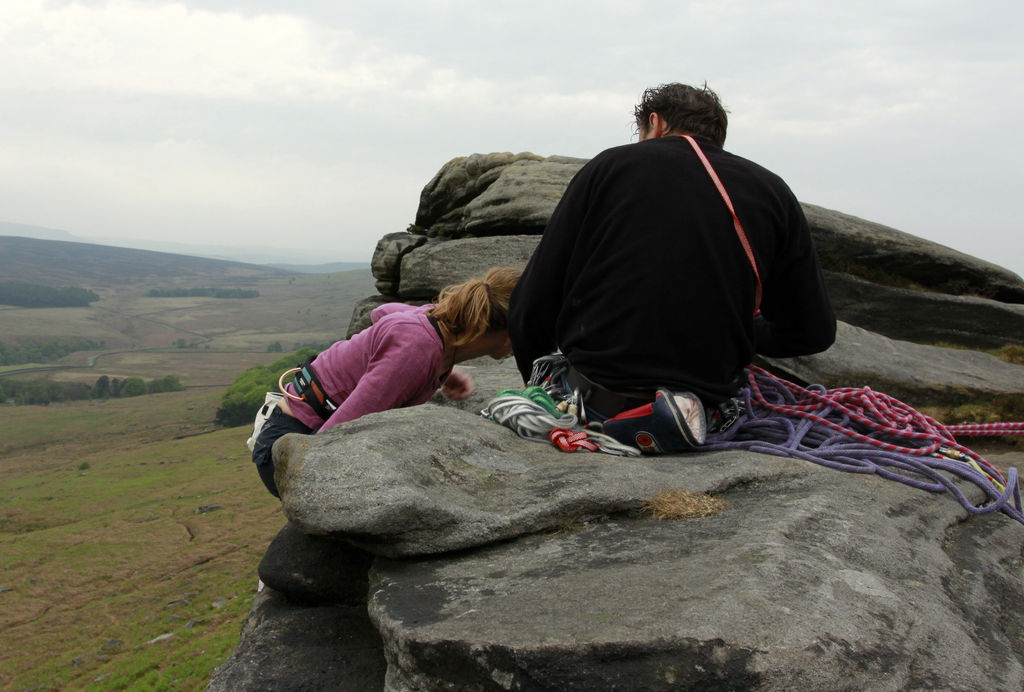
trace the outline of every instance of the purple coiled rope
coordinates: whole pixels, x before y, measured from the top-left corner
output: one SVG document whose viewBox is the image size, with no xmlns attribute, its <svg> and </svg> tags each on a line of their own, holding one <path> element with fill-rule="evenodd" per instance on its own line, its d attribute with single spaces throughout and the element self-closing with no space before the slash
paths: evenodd
<svg viewBox="0 0 1024 692">
<path fill-rule="evenodd" d="M 1016 468 L 1010 468 L 1001 492 L 991 477 L 962 461 L 929 451 L 941 445 L 955 455 L 964 449 L 940 432 L 907 431 L 902 435 L 883 419 L 875 426 L 865 424 L 863 415 L 851 416 L 848 407 L 841 404 L 829 405 L 826 390 L 818 384 L 805 390 L 819 405 L 811 410 L 804 402 L 798 402 L 793 392 L 802 389 L 753 366 L 747 370 L 750 384 L 739 391 L 746 407 L 740 417 L 727 430 L 709 435 L 701 450 L 719 450 L 740 449 L 778 456 L 801 459 L 841 471 L 876 475 L 937 494 L 949 490 L 971 515 L 988 514 L 998 510 L 1024 525 L 1024 515 Z M 949 475 L 973 484 L 982 490 L 988 501 L 975 505 Z M 969 453 L 984 465 L 990 468 L 994 477 L 1002 481 L 1000 474 L 979 456 Z M 873 415 L 883 416 L 869 398 L 864 405 Z"/>
</svg>

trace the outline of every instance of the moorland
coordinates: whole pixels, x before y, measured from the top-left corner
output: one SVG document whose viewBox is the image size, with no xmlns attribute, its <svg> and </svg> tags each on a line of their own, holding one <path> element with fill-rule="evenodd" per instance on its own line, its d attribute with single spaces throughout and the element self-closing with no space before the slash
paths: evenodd
<svg viewBox="0 0 1024 692">
<path fill-rule="evenodd" d="M 220 428 L 213 422 L 223 392 L 246 367 L 269 364 L 302 345 L 323 346 L 345 335 L 355 301 L 375 292 L 369 269 L 305 274 L 268 267 L 76 243 L 0 237 L 0 280 L 85 288 L 99 297 L 87 306 L 35 308 L 0 306 L 0 342 L 11 344 L 77 339 L 94 348 L 73 351 L 54 360 L 0 366 L 0 385 L 24 379 L 95 386 L 98 378 L 156 380 L 174 375 L 184 389 L 140 396 L 109 396 L 22 406 L 0 398 L 0 690 L 199 690 L 233 649 L 257 585 L 256 568 L 269 543 L 285 523 L 277 501 L 265 492 L 248 459 L 246 427 Z M 238 289 L 247 298 L 217 298 L 195 288 Z"/>
</svg>

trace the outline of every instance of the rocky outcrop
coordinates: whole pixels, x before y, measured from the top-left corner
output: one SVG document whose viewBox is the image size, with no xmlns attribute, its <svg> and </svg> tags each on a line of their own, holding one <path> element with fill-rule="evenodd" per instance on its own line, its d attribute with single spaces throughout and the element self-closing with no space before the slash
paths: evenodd
<svg viewBox="0 0 1024 692">
<path fill-rule="evenodd" d="M 258 567 L 263 583 L 234 654 L 215 674 L 208 690 L 577 690 L 1020 689 L 1024 686 L 1024 617 L 1017 605 L 1024 596 L 1024 528 L 1004 515 L 970 516 L 949 494 L 934 495 L 869 474 L 848 474 L 803 461 L 734 450 L 637 459 L 558 450 L 526 440 L 478 415 L 493 393 L 523 385 L 512 360 L 466 362 L 478 391 L 460 403 L 437 395 L 429 405 L 369 415 L 315 437 L 287 436 L 274 449 L 286 523 Z M 1024 368 L 978 352 L 911 342 L 951 342 L 974 348 L 1024 343 L 1021 308 L 1024 282 L 1011 273 L 889 228 L 805 204 L 819 249 L 833 268 L 827 277 L 842 321 L 834 347 L 813 357 L 759 361 L 790 380 L 836 387 L 869 385 L 919 408 L 1024 398 Z M 350 333 L 367 325 L 369 308 L 389 299 L 423 303 L 443 287 L 498 265 L 525 265 L 563 188 L 582 161 L 506 154 L 468 157 L 449 162 L 423 191 L 417 233 L 389 233 L 378 246 L 373 269 L 381 293 L 356 308 Z M 659 522 L 644 507 L 657 495 L 681 491 L 719 503 L 699 518 Z M 964 490 L 977 503 L 982 493 L 969 485 Z"/>
<path fill-rule="evenodd" d="M 726 505 L 721 513 L 701 519 L 665 523 L 630 514 L 599 522 L 569 524 L 559 531 L 455 555 L 409 561 L 377 560 L 372 571 L 369 612 L 383 639 L 388 665 L 386 690 L 714 690 L 1017 689 L 1024 681 L 1024 645 L 1018 636 L 1024 617 L 1012 604 L 1022 596 L 1020 526 L 1004 520 L 986 529 L 962 524 L 951 503 L 918 497 L 906 487 L 779 459 L 725 453 L 674 460 L 683 487 L 710 488 Z"/>
<path fill-rule="evenodd" d="M 870 282 L 851 275 L 825 271 L 828 289 L 835 311 L 847 322 L 895 339 L 935 344 L 955 344 L 972 348 L 997 348 L 1010 344 L 1024 344 L 1024 305 L 971 296 L 963 296 L 893 287 Z"/>
<path fill-rule="evenodd" d="M 488 269 L 495 266 L 525 266 L 536 247 L 538 236 L 520 235 L 508 235 L 497 237 L 474 239 L 464 239 L 428 244 L 404 257 L 401 264 L 401 275 L 396 296 L 403 300 L 416 299 L 432 299 L 448 284 L 457 283 L 482 274 Z"/>
<path fill-rule="evenodd" d="M 255 596 L 251 610 L 242 628 L 241 642 L 231 657 L 213 673 L 206 692 L 274 692 L 283 690 L 349 692 L 366 692 L 383 689 L 386 667 L 380 636 L 368 617 L 366 605 L 348 606 L 330 604 L 304 605 L 270 588 L 265 588 Z"/>
<path fill-rule="evenodd" d="M 630 459 L 588 453 L 561 454 L 552 447 L 527 441 L 469 411 L 429 405 L 367 416 L 316 438 L 287 438 L 278 451 L 283 508 L 289 520 L 259 568 L 270 594 L 257 599 L 236 655 L 217 673 L 218 689 L 274 689 L 263 682 L 283 679 L 293 656 L 317 655 L 304 676 L 288 670 L 312 689 L 354 689 L 331 664 L 342 660 L 363 684 L 386 662 L 386 676 L 369 690 L 690 689 L 874 689 L 882 678 L 886 689 L 1014 689 L 1024 683 L 1024 646 L 1018 636 L 1024 618 L 1014 604 L 1024 595 L 1024 529 L 1003 516 L 970 518 L 950 496 L 935 496 L 876 477 L 846 474 L 801 461 L 735 451 Z M 654 495 L 675 489 L 711 494 L 723 503 L 722 510 L 700 519 L 656 522 L 642 508 Z M 370 629 L 349 604 L 364 587 Z"/>
<path fill-rule="evenodd" d="M 735 451 L 630 459 L 587 453 L 563 454 L 546 445 L 525 441 L 477 414 L 492 393 L 521 384 L 513 362 L 482 359 L 465 364 L 479 388 L 469 400 L 373 414 L 317 437 L 287 437 L 278 446 L 283 507 L 287 522 L 258 568 L 268 590 L 256 600 L 237 651 L 218 671 L 209 690 L 275 690 L 271 681 L 302 681 L 311 689 L 449 690 L 570 689 L 874 689 L 883 677 L 891 689 L 1010 689 L 1024 680 L 1024 652 L 1016 633 L 1024 624 L 1014 603 L 1024 595 L 1024 529 L 1004 516 L 970 517 L 950 496 L 935 496 L 875 477 L 843 473 L 804 462 Z M 849 325 L 840 325 L 838 344 L 823 355 L 774 361 L 771 367 L 814 381 L 834 367 L 853 377 L 868 363 L 918 403 L 936 389 L 1002 390 L 1024 395 L 1024 369 L 986 356 L 886 339 Z M 710 493 L 725 504 L 721 512 L 701 519 L 660 523 L 643 511 L 644 503 L 665 490 Z M 982 356 L 965 368 L 955 366 L 962 356 Z M 324 661 L 344 661 L 346 672 Z"/>
<path fill-rule="evenodd" d="M 884 392 L 916 407 L 935 406 L 956 406 L 969 403 L 990 402 L 999 397 L 1024 397 L 1024 366 L 1011 364 L 986 353 L 925 345 L 891 339 L 840 321 L 835 344 L 826 351 L 816 355 L 787 359 L 761 358 L 775 373 L 801 384 L 821 384 L 829 388 L 868 386 L 877 391 Z"/>
<path fill-rule="evenodd" d="M 371 262 L 371 269 L 376 282 L 376 288 L 382 294 L 397 295 L 400 278 L 401 260 L 408 253 L 427 242 L 426 236 L 403 232 L 386 234 L 377 244 Z"/>
<path fill-rule="evenodd" d="M 804 202 L 803 207 L 822 261 L 826 267 L 886 283 L 912 283 L 936 292 L 954 295 L 974 295 L 1012 303 L 1024 303 L 1024 281 L 1014 273 L 997 265 L 970 256 L 947 247 L 886 226 Z"/>
<path fill-rule="evenodd" d="M 495 153 L 474 155 L 454 159 L 443 166 L 422 192 L 415 224 L 428 235 L 453 238 L 541 233 L 571 177 L 586 163 L 585 159 L 556 156 L 544 158 L 528 153 L 517 154 Z"/>
</svg>

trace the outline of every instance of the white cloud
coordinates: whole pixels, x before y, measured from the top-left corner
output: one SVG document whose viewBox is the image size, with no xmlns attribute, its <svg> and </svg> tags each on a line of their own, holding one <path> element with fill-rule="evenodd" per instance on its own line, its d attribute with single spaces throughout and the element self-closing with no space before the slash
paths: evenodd
<svg viewBox="0 0 1024 692">
<path fill-rule="evenodd" d="M 731 109 L 729 147 L 781 173 L 803 198 L 926 235 L 956 234 L 969 223 L 980 229 L 962 237 L 979 244 L 989 227 L 1003 234 L 1024 214 L 1015 191 L 1022 183 L 1015 163 L 1024 153 L 1015 121 L 1023 96 L 1024 53 L 1016 36 L 1024 5 L 1014 0 L 867 0 L 859 4 L 798 0 L 670 2 L 663 0 L 473 2 L 469 0 L 350 2 L 335 0 L 179 0 L 175 2 L 19 0 L 0 4 L 0 207 L 6 220 L 76 229 L 104 227 L 111 234 L 181 224 L 179 233 L 241 227 L 269 236 L 297 218 L 335 244 L 341 219 L 369 252 L 378 237 L 411 222 L 420 189 L 447 159 L 474 152 L 517 151 L 584 156 L 629 140 L 632 105 L 644 87 L 667 81 L 710 82 Z"/>
<path fill-rule="evenodd" d="M 191 9 L 180 3 L 146 4 L 116 0 L 100 6 L 69 5 L 53 6 L 37 0 L 3 8 L 0 23 L 8 29 L 0 35 L 0 55 L 8 68 L 0 78 L 5 88 L 88 90 L 92 89 L 275 102 L 283 100 L 337 100 L 394 86 L 424 71 L 427 61 L 417 56 L 384 53 L 370 41 L 342 28 L 321 29 L 308 20 L 284 14 L 247 15 Z"/>
</svg>

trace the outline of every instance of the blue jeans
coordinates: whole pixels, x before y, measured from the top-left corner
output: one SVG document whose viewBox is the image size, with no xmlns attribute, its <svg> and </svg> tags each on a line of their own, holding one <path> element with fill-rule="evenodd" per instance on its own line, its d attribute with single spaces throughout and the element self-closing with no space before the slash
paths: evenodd
<svg viewBox="0 0 1024 692">
<path fill-rule="evenodd" d="M 252 459 L 256 465 L 260 477 L 270 493 L 276 497 L 280 497 L 274 478 L 274 467 L 272 453 L 274 442 L 287 433 L 312 434 L 314 431 L 297 419 L 276 408 L 267 419 L 254 444 Z"/>
</svg>

